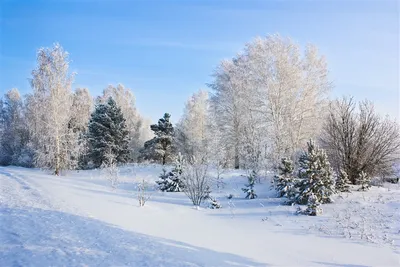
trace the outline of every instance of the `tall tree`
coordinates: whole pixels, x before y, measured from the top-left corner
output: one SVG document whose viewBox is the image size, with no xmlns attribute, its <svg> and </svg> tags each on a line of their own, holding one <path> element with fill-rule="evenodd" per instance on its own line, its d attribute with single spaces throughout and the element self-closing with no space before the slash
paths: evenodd
<svg viewBox="0 0 400 267">
<path fill-rule="evenodd" d="M 128 131 L 126 128 L 125 118 L 124 118 L 121 110 L 117 105 L 115 101 L 110 97 L 107 102 L 103 104 L 101 103 L 96 105 L 95 111 L 92 113 L 88 128 L 88 139 L 90 146 L 90 158 L 94 167 L 98 168 L 105 162 L 107 161 L 110 154 L 113 155 L 117 163 L 125 163 L 129 161 L 129 155 L 130 155 L 128 147 L 129 140 Z"/>
<path fill-rule="evenodd" d="M 209 153 L 208 149 L 208 145 L 210 137 L 208 135 L 208 124 L 209 126 L 208 117 L 208 92 L 201 90 L 192 95 L 186 103 L 183 115 L 176 127 L 176 134 L 177 138 L 180 142 L 178 143 L 180 151 L 185 153 L 185 158 L 190 158 L 194 156 L 204 162 L 208 157 Z"/>
<path fill-rule="evenodd" d="M 3 107 L 1 107 L 1 115 L 2 129 L 0 141 L 0 165 L 18 165 L 29 166 L 30 160 L 25 160 L 24 156 L 26 156 L 26 147 L 29 141 L 29 133 L 27 129 L 26 121 L 24 115 L 24 108 L 22 99 L 18 90 L 14 88 L 9 91 L 5 94 Z"/>
<path fill-rule="evenodd" d="M 110 85 L 103 91 L 103 96 L 98 100 L 101 102 L 106 102 L 110 96 L 115 100 L 116 104 L 120 107 L 123 115 L 126 120 L 126 124 L 129 135 L 130 142 L 129 143 L 130 154 L 131 159 L 137 159 L 140 149 L 148 138 L 150 129 L 146 124 L 144 120 L 137 110 L 135 97 L 131 89 L 125 87 L 121 83 L 116 86 Z"/>
<path fill-rule="evenodd" d="M 265 38 L 257 38 L 246 45 L 245 49 L 232 60 L 222 62 L 214 74 L 214 80 L 210 85 L 213 90 L 212 101 L 213 111 L 216 115 L 218 126 L 225 134 L 227 143 L 235 150 L 234 157 L 235 167 L 249 165 L 245 162 L 254 162 L 254 158 L 262 164 L 270 161 L 275 168 L 284 155 L 291 155 L 298 150 L 306 139 L 317 136 L 322 126 L 323 112 L 331 85 L 328 76 L 327 65 L 324 58 L 318 54 L 318 50 L 313 46 L 307 46 L 303 54 L 300 53 L 300 47 L 289 38 L 284 38 L 278 35 L 272 35 Z M 258 160 L 259 154 L 263 157 Z M 250 155 L 250 159 L 245 158 Z"/>
<path fill-rule="evenodd" d="M 69 73 L 69 62 L 68 55 L 59 44 L 55 44 L 52 48 L 40 48 L 37 54 L 37 66 L 32 72 L 31 85 L 33 89 L 33 94 L 29 101 L 29 109 L 30 115 L 29 126 L 30 130 L 34 137 L 34 146 L 37 166 L 53 169 L 55 174 L 58 175 L 62 169 L 67 169 L 76 167 L 78 155 L 77 144 L 77 138 L 70 138 L 74 133 L 68 126 L 71 116 L 72 97 L 71 90 L 74 75 Z"/>
<path fill-rule="evenodd" d="M 94 106 L 93 99 L 90 94 L 87 88 L 77 88 L 73 94 L 72 99 L 71 116 L 69 126 L 71 128 L 76 132 L 83 133 L 87 131 L 89 120 Z"/>
<path fill-rule="evenodd" d="M 79 154 L 78 166 L 80 169 L 84 169 L 88 167 L 89 146 L 87 138 L 84 137 L 88 129 L 88 125 L 94 105 L 93 100 L 87 88 L 79 88 L 74 91 L 71 112 L 71 116 L 69 124 L 69 128 L 73 131 L 74 135 L 70 138 L 78 138 Z"/>
<path fill-rule="evenodd" d="M 240 133 L 242 122 L 241 110 L 243 105 L 244 97 L 242 97 L 243 86 L 240 77 L 240 70 L 238 65 L 240 58 L 229 61 L 229 60 L 222 61 L 213 75 L 215 80 L 209 85 L 211 89 L 213 89 L 214 93 L 211 97 L 211 107 L 214 114 L 216 125 L 224 135 L 224 140 L 220 140 L 224 142 L 223 147 L 229 147 L 230 149 L 229 154 L 233 155 L 234 165 L 235 168 L 239 168 L 240 164 L 239 152 L 240 148 L 240 140 L 241 138 Z"/>
<path fill-rule="evenodd" d="M 150 126 L 151 129 L 154 133 L 155 137 L 150 140 L 145 142 L 144 147 L 141 151 L 140 160 L 147 160 L 157 162 L 164 165 L 173 161 L 175 151 L 174 136 L 174 128 L 170 120 L 171 115 L 165 112 L 164 117 L 158 120 L 158 124 L 154 124 Z"/>
</svg>

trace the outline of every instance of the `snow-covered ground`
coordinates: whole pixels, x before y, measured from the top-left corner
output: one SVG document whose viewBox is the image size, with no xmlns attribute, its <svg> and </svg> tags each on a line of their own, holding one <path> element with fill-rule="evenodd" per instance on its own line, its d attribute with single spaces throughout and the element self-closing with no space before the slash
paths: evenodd
<svg viewBox="0 0 400 267">
<path fill-rule="evenodd" d="M 246 200 L 241 189 L 246 180 L 239 171 L 230 171 L 224 174 L 225 187 L 218 193 L 212 193 L 221 203 L 224 208 L 215 210 L 207 209 L 205 204 L 201 209 L 194 209 L 184 193 L 165 193 L 150 191 L 151 198 L 144 207 L 139 207 L 136 197 L 136 182 L 143 178 L 153 185 L 162 169 L 158 166 L 129 166 L 122 169 L 119 188 L 113 191 L 99 171 L 89 171 L 71 172 L 63 176 L 56 177 L 41 171 L 14 167 L 0 168 L 0 266 L 353 266 L 400 266 L 400 186 L 385 184 L 383 188 L 374 187 L 368 192 L 355 192 L 336 197 L 335 204 L 323 205 L 324 213 L 318 217 L 295 215 L 296 207 L 281 205 L 282 199 L 275 198 L 268 180 L 256 185 L 256 192 L 260 198 L 253 200 Z M 226 199 L 229 194 L 234 195 L 231 200 Z"/>
</svg>

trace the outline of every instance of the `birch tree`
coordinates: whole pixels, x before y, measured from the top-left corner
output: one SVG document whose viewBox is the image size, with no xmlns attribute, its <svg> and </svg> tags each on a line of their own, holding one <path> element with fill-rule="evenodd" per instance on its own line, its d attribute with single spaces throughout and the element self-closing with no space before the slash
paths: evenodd
<svg viewBox="0 0 400 267">
<path fill-rule="evenodd" d="M 75 138 L 78 138 L 78 147 L 79 153 L 78 168 L 83 169 L 88 168 L 89 156 L 89 145 L 87 137 L 86 139 L 86 134 L 88 130 L 88 126 L 92 111 L 93 111 L 94 107 L 93 99 L 89 93 L 88 89 L 84 88 L 79 88 L 74 91 L 71 110 L 71 116 L 68 127 L 72 130 L 74 134 L 69 136 L 74 140 L 71 140 L 73 143 Z"/>
<path fill-rule="evenodd" d="M 213 75 L 214 81 L 208 85 L 213 89 L 213 94 L 211 97 L 211 104 L 212 112 L 214 112 L 216 125 L 224 135 L 224 139 L 225 147 L 231 147 L 229 153 L 233 155 L 234 165 L 235 168 L 239 168 L 240 164 L 239 152 L 240 148 L 240 132 L 242 121 L 241 114 L 242 101 L 241 90 L 243 89 L 238 75 L 240 70 L 238 65 L 239 59 L 232 60 L 223 60 Z"/>
<path fill-rule="evenodd" d="M 38 50 L 37 57 L 37 66 L 32 72 L 31 85 L 33 90 L 33 94 L 29 102 L 29 110 L 30 114 L 29 128 L 34 137 L 35 155 L 35 159 L 37 167 L 45 167 L 54 170 L 54 175 L 59 175 L 62 170 L 76 167 L 78 157 L 76 147 L 77 138 L 70 138 L 74 133 L 68 126 L 71 116 L 72 97 L 71 90 L 74 74 L 69 73 L 69 61 L 68 54 L 59 44 L 55 44 L 52 48 L 42 48 Z"/>
<path fill-rule="evenodd" d="M 235 167 L 249 165 L 245 162 L 252 162 L 259 156 L 260 164 L 267 161 L 276 167 L 282 157 L 291 156 L 302 147 L 302 143 L 307 139 L 316 137 L 321 129 L 324 109 L 328 93 L 332 86 L 328 78 L 328 69 L 324 58 L 320 56 L 315 46 L 308 45 L 302 54 L 300 46 L 288 38 L 284 38 L 278 35 L 271 35 L 264 38 L 259 37 L 246 45 L 244 50 L 233 59 L 223 61 L 214 73 L 214 81 L 210 85 L 213 90 L 212 102 L 213 106 L 213 112 L 218 115 L 218 125 L 225 134 L 228 142 L 235 148 Z M 251 160 L 244 158 L 250 156 Z M 238 164 L 240 158 L 242 163 Z"/>
<path fill-rule="evenodd" d="M 186 103 L 183 115 L 176 128 L 177 134 L 182 136 L 176 138 L 181 141 L 180 147 L 185 153 L 185 157 L 190 158 L 194 156 L 198 159 L 204 162 L 207 158 L 209 154 L 208 147 L 208 143 L 210 138 L 208 135 L 208 111 L 209 113 L 208 94 L 206 91 L 200 90 L 191 96 Z"/>
</svg>

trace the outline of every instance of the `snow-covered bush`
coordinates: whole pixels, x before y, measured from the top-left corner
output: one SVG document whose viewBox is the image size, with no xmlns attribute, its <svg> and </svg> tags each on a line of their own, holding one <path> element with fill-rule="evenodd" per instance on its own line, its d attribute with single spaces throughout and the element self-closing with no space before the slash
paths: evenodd
<svg viewBox="0 0 400 267">
<path fill-rule="evenodd" d="M 329 163 L 328 159 L 324 150 L 318 148 L 312 140 L 307 143 L 308 149 L 300 156 L 299 163 L 299 171 L 298 175 L 300 179 L 299 183 L 297 184 L 298 192 L 291 202 L 301 204 L 307 204 L 310 197 L 313 194 L 318 202 L 322 204 L 332 202 L 331 197 L 336 192 L 334 186 L 334 181 L 332 173 L 332 169 Z"/>
<path fill-rule="evenodd" d="M 220 203 L 217 199 L 213 197 L 209 197 L 210 201 L 209 208 L 212 209 L 218 209 L 222 208 L 222 207 Z"/>
<path fill-rule="evenodd" d="M 141 207 L 145 205 L 145 203 L 149 200 L 151 196 L 149 193 L 149 186 L 148 181 L 147 183 L 143 178 L 137 186 L 137 198 L 139 202 L 139 206 Z"/>
<path fill-rule="evenodd" d="M 350 192 L 350 181 L 346 172 L 342 169 L 341 168 L 337 176 L 335 187 L 336 191 L 341 192 Z"/>
<path fill-rule="evenodd" d="M 400 148 L 400 133 L 399 124 L 394 120 L 388 117 L 382 117 L 376 111 L 372 102 L 365 100 L 357 104 L 353 98 L 343 98 L 331 102 L 321 136 L 322 142 L 329 153 L 330 158 L 335 169 L 344 168 L 349 177 L 349 180 L 354 184 L 358 183 L 359 174 L 362 170 L 370 177 L 374 177 L 382 175 L 393 175 L 392 165 L 398 161 Z"/>
<path fill-rule="evenodd" d="M 296 194 L 296 184 L 298 183 L 298 179 L 294 176 L 293 171 L 294 173 L 294 167 L 293 163 L 290 159 L 286 158 L 282 158 L 281 163 L 282 164 L 278 167 L 279 173 L 280 174 L 275 175 L 274 178 L 274 185 L 278 195 L 278 197 L 285 197 L 289 199 L 292 199 Z"/>
<path fill-rule="evenodd" d="M 109 153 L 106 153 L 105 158 L 101 166 L 101 170 L 103 175 L 110 183 L 112 188 L 114 189 L 117 187 L 119 178 L 119 169 L 117 163 L 116 157 L 111 152 L 107 152 Z"/>
<path fill-rule="evenodd" d="M 363 171 L 362 170 L 359 174 L 357 181 L 357 183 L 361 185 L 361 186 L 359 190 L 362 191 L 367 191 L 370 187 L 371 178 Z"/>
<path fill-rule="evenodd" d="M 164 167 L 162 174 L 161 172 L 159 181 L 156 181 L 160 190 L 164 192 L 182 192 L 184 188 L 184 184 L 182 180 L 183 166 L 185 162 L 180 152 L 174 162 L 174 168 L 169 172 L 168 173 Z"/>
<path fill-rule="evenodd" d="M 246 197 L 245 198 L 249 199 L 253 199 L 257 198 L 257 194 L 255 192 L 254 188 L 256 177 L 256 173 L 255 171 L 251 171 L 248 175 L 247 177 L 248 179 L 248 184 L 245 185 L 245 188 L 242 188 L 243 192 L 246 193 Z"/>
<path fill-rule="evenodd" d="M 184 168 L 184 172 L 182 172 L 182 179 L 184 186 L 184 191 L 185 193 L 195 206 L 200 206 L 201 203 L 209 197 L 210 191 L 210 179 L 208 175 L 208 166 L 200 163 L 194 157 L 193 160 L 186 163 Z"/>
</svg>

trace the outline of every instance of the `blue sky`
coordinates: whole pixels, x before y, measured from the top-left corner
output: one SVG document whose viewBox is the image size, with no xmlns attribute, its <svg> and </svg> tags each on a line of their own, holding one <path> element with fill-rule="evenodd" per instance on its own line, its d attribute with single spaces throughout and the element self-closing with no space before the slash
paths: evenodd
<svg viewBox="0 0 400 267">
<path fill-rule="evenodd" d="M 335 85 L 332 96 L 353 95 L 358 99 L 367 98 L 374 101 L 378 111 L 399 118 L 399 7 L 397 1 L 377 0 L 286 1 L 248 0 L 244 1 L 212 0 L 199 1 L 193 0 L 102 1 L 81 0 L 26 1 L 0 0 L 0 94 L 16 86 L 23 94 L 31 91 L 28 81 L 31 71 L 35 66 L 36 49 L 58 42 L 70 53 L 71 70 L 77 72 L 74 87 L 88 87 L 93 95 L 99 95 L 107 85 L 121 83 L 133 90 L 140 112 L 155 121 L 165 112 L 171 112 L 174 122 L 181 116 L 185 101 L 193 92 L 206 87 L 206 83 L 210 82 L 212 72 L 222 59 L 232 57 L 253 37 L 276 33 L 291 37 L 302 45 L 309 42 L 315 44 L 327 58 L 331 78 Z"/>
</svg>

